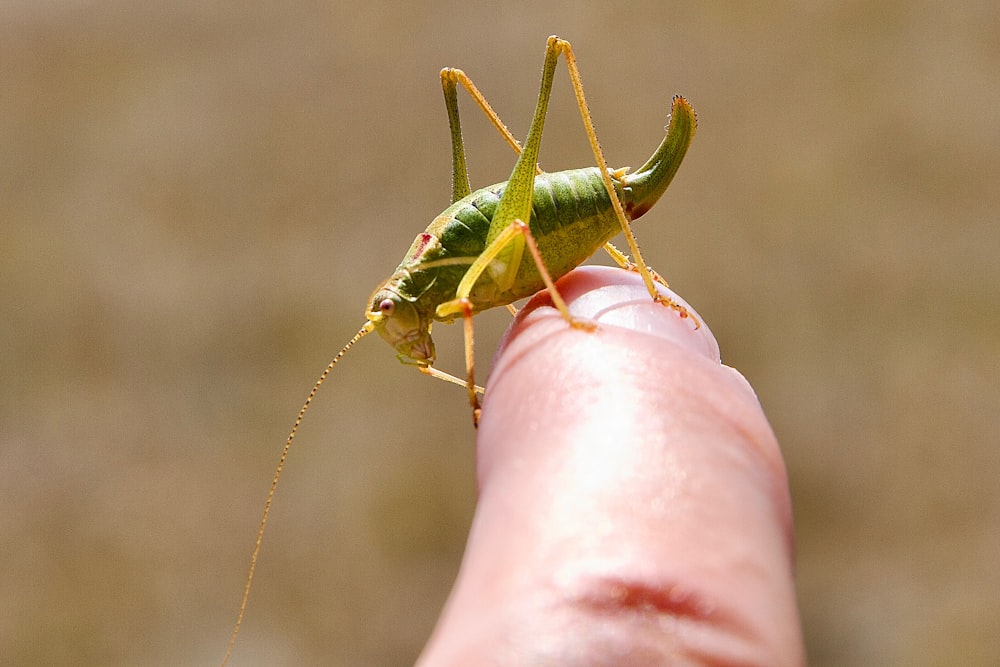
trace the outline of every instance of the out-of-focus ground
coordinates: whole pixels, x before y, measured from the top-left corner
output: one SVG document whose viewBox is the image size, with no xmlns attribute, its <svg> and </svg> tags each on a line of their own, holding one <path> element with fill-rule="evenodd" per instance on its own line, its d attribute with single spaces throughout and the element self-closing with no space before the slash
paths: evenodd
<svg viewBox="0 0 1000 667">
<path fill-rule="evenodd" d="M 599 135 L 613 165 L 639 165 L 659 141 L 672 94 L 685 93 L 699 111 L 699 135 L 666 197 L 636 228 L 646 256 L 703 315 L 719 338 L 725 359 L 753 381 L 786 453 L 796 512 L 799 596 L 811 665 L 993 665 L 1000 648 L 1000 224 L 1000 11 L 996 2 L 700 3 L 475 3 L 242 2 L 98 3 L 73 1 L 0 4 L 0 661 L 5 664 L 210 665 L 221 659 L 238 603 L 259 512 L 285 433 L 314 378 L 361 323 L 370 289 L 394 268 L 415 234 L 449 202 L 451 154 L 437 71 L 445 65 L 466 68 L 519 137 L 531 118 L 546 35 L 557 33 L 574 42 Z M 475 499 L 473 433 L 463 393 L 402 367 L 381 340 L 364 340 L 340 365 L 314 404 L 279 489 L 234 665 L 407 665 L 417 657 L 455 576 Z M 547 170 L 587 165 L 590 158 L 562 68 L 540 158 Z M 472 180 L 479 185 L 507 178 L 513 156 L 463 98 Z M 438 327 L 443 368 L 461 372 L 460 328 Z M 477 342 L 484 360 L 509 318 L 503 312 L 482 317 Z"/>
</svg>

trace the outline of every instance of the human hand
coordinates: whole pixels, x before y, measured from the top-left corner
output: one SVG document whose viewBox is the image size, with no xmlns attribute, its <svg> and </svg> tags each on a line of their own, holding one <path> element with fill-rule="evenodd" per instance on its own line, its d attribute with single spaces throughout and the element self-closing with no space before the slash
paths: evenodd
<svg viewBox="0 0 1000 667">
<path fill-rule="evenodd" d="M 603 267 L 586 267 L 564 277 L 557 285 L 575 315 L 599 322 L 592 332 L 569 327 L 542 292 L 521 312 L 502 343 L 489 382 L 478 433 L 479 500 L 459 578 L 419 665 L 663 665 L 686 664 L 801 665 L 805 661 L 793 583 L 793 544 L 790 499 L 781 452 L 752 389 L 738 372 L 720 364 L 717 343 L 705 324 L 698 329 L 672 309 L 653 303 L 638 275 Z"/>
</svg>

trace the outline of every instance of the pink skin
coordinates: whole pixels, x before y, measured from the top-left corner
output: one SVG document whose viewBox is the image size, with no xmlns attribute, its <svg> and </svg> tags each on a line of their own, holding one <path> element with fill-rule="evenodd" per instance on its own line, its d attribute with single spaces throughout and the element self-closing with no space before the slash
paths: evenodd
<svg viewBox="0 0 1000 667">
<path fill-rule="evenodd" d="M 460 574 L 419 666 L 495 665 L 802 665 L 805 661 L 793 583 L 793 540 L 789 491 L 780 449 L 751 387 L 738 372 L 720 363 L 717 343 L 704 322 L 699 330 L 675 311 L 652 302 L 638 276 L 616 269 L 588 266 L 561 279 L 557 284 L 575 316 L 599 322 L 596 331 L 569 328 L 544 293 L 534 298 L 512 324 L 495 361 L 478 433 L 479 501 Z"/>
</svg>

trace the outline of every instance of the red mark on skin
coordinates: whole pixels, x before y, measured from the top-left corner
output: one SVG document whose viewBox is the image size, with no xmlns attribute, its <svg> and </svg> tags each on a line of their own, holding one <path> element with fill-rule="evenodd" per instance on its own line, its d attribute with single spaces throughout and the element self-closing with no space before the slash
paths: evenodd
<svg viewBox="0 0 1000 667">
<path fill-rule="evenodd" d="M 627 611 L 662 614 L 695 619 L 705 619 L 718 613 L 715 605 L 703 595 L 696 591 L 686 589 L 680 585 L 655 585 L 639 580 L 632 580 L 609 577 L 590 582 L 589 589 L 577 599 L 580 603 L 594 610 L 619 613 Z"/>
</svg>

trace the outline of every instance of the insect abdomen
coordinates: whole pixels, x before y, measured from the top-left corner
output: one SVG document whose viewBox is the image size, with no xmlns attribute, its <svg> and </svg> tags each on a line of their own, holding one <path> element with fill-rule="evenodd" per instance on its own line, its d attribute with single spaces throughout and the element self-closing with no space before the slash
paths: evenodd
<svg viewBox="0 0 1000 667">
<path fill-rule="evenodd" d="M 586 168 L 537 175 L 535 179 L 532 212 L 529 224 L 549 272 L 556 278 L 570 271 L 591 256 L 620 229 L 597 168 Z M 473 193 L 446 210 L 437 221 L 442 253 L 439 257 L 476 257 L 484 250 L 492 219 L 507 182 L 489 186 Z M 511 289 L 503 293 L 493 293 L 487 297 L 500 305 L 532 294 L 544 286 L 534 262 L 526 255 L 521 262 Z M 485 283 L 478 291 L 481 295 L 490 289 Z"/>
</svg>

